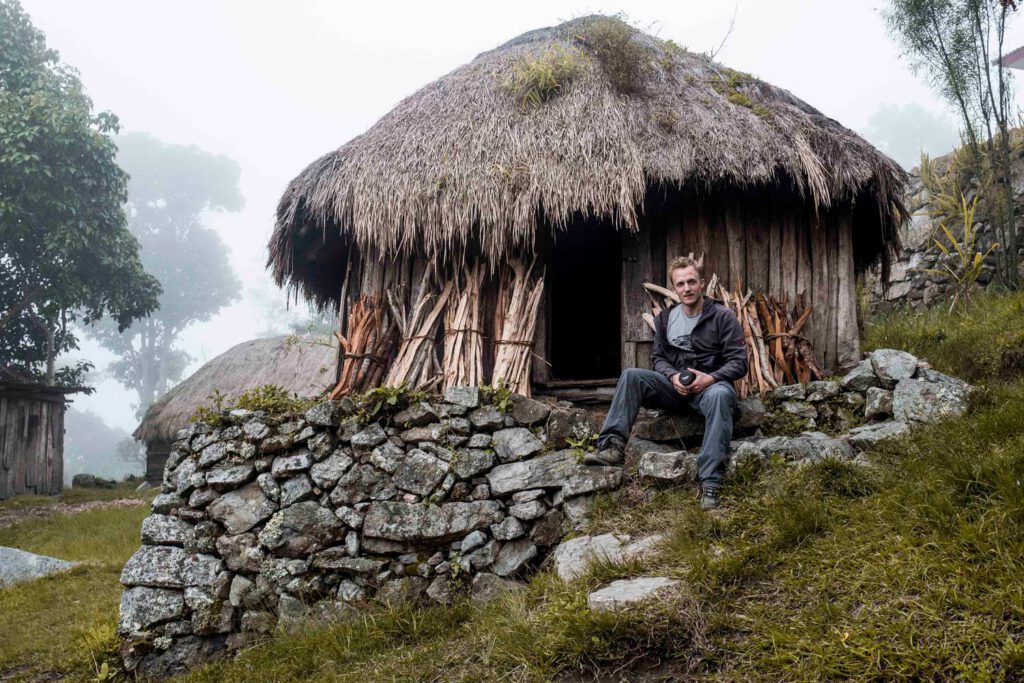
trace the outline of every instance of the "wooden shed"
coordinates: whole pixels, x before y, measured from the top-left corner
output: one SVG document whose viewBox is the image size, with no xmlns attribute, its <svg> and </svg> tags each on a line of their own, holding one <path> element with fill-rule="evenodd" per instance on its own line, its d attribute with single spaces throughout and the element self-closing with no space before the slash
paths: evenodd
<svg viewBox="0 0 1024 683">
<path fill-rule="evenodd" d="M 319 396 L 334 382 L 338 349 L 335 339 L 313 336 L 298 337 L 293 335 L 256 339 L 238 344 L 204 364 L 194 373 L 174 387 L 148 409 L 142 421 L 132 434 L 135 439 L 146 443 L 146 480 L 154 486 L 162 481 L 164 467 L 177 431 L 188 426 L 190 417 L 201 406 L 212 407 L 214 394 L 219 394 L 227 405 L 245 391 L 273 384 L 306 399 Z"/>
<path fill-rule="evenodd" d="M 858 135 L 786 91 L 632 28 L 615 17 L 587 17 L 521 35 L 418 90 L 359 136 L 309 165 L 289 186 L 280 200 L 268 263 L 277 281 L 325 308 L 339 308 L 343 337 L 351 336 L 355 305 L 361 334 L 371 313 L 379 322 L 361 347 L 347 349 L 351 363 L 385 365 L 384 373 L 354 373 L 360 379 L 341 391 L 397 380 L 419 385 L 431 372 L 402 373 L 415 339 L 436 334 L 434 372 L 446 385 L 473 375 L 484 383 L 498 380 L 502 344 L 529 345 L 533 389 L 613 384 L 622 368 L 649 366 L 651 331 L 641 314 L 649 308 L 642 282 L 666 283 L 668 260 L 691 252 L 704 258 L 705 270 L 732 288 L 757 290 L 793 301 L 800 293 L 815 307 L 805 333 L 826 369 L 857 361 L 856 276 L 874 264 L 886 271 L 907 213 L 901 198 L 906 172 Z M 388 330 L 406 325 L 424 287 L 462 312 L 429 328 Z M 525 338 L 508 338 L 503 329 L 517 290 L 527 300 Z M 519 290 L 504 285 L 514 264 L 529 282 Z M 481 349 L 482 360 L 464 361 L 466 333 Z M 544 90 L 529 80 L 537 70 L 556 74 Z M 482 367 L 470 374 L 449 365 L 451 358 Z M 465 341 L 460 349 L 449 350 L 451 337 Z"/>
<path fill-rule="evenodd" d="M 55 387 L 32 383 L 0 382 L 0 500 L 19 494 L 52 495 L 61 493 L 63 485 L 63 460 L 64 418 L 67 395 L 82 390 L 78 388 Z"/>
</svg>

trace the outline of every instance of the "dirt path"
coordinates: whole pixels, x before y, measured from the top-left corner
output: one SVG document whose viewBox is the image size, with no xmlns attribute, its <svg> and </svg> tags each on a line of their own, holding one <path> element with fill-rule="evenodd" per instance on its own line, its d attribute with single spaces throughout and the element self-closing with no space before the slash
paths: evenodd
<svg viewBox="0 0 1024 683">
<path fill-rule="evenodd" d="M 91 501 L 75 503 L 60 503 L 49 505 L 30 506 L 16 509 L 0 510 L 0 529 L 29 520 L 42 519 L 59 514 L 75 514 L 93 509 L 125 507 L 148 504 L 148 500 L 140 499 L 123 498 L 103 501 Z"/>
</svg>

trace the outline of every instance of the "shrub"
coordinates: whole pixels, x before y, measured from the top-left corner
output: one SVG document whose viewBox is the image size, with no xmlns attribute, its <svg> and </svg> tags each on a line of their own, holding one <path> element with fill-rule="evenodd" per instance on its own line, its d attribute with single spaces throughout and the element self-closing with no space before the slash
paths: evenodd
<svg viewBox="0 0 1024 683">
<path fill-rule="evenodd" d="M 548 101 L 564 91 L 571 82 L 581 74 L 583 65 L 581 56 L 578 50 L 554 45 L 537 54 L 530 54 L 523 57 L 513 65 L 512 73 L 503 83 L 503 89 L 525 109 Z"/>
<path fill-rule="evenodd" d="M 612 17 L 595 17 L 584 22 L 573 36 L 600 64 L 604 73 L 616 90 L 621 93 L 632 93 L 638 91 L 653 71 L 652 60 L 655 56 L 653 48 L 637 39 L 639 32 L 627 23 L 623 14 Z"/>
</svg>

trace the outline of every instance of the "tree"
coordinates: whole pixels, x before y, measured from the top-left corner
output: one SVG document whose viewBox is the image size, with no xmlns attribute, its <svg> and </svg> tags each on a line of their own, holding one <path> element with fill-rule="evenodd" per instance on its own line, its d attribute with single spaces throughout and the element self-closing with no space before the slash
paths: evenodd
<svg viewBox="0 0 1024 683">
<path fill-rule="evenodd" d="M 901 105 L 883 104 L 869 117 L 867 129 L 863 131 L 865 137 L 908 170 L 919 164 L 922 152 L 935 156 L 940 156 L 953 150 L 959 142 L 956 130 L 946 117 L 937 115 L 914 103 Z"/>
<path fill-rule="evenodd" d="M 1017 242 L 1013 199 L 1010 128 L 1012 93 L 1010 73 L 1002 65 L 1004 41 L 1009 16 L 1018 9 L 1016 0 L 890 0 L 884 15 L 889 32 L 901 45 L 913 71 L 924 76 L 927 82 L 958 112 L 965 144 L 976 173 L 991 190 L 992 196 L 986 200 L 986 214 L 994 227 L 999 244 L 997 273 L 1004 286 L 1018 287 Z"/>
<path fill-rule="evenodd" d="M 118 138 L 118 160 L 130 176 L 127 205 L 130 229 L 140 243 L 143 264 L 160 280 L 163 289 L 156 312 L 122 333 L 111 325 L 96 326 L 95 335 L 101 344 L 121 357 L 107 368 L 119 382 L 138 393 L 138 416 L 180 379 L 191 358 L 175 344 L 181 332 L 193 323 L 205 321 L 238 296 L 240 284 L 227 259 L 227 250 L 217 233 L 203 224 L 203 214 L 213 211 L 237 211 L 245 204 L 238 187 L 240 170 L 236 162 L 224 156 L 211 154 L 193 146 L 165 144 L 147 133 L 126 134 Z"/>
<path fill-rule="evenodd" d="M 0 371 L 19 378 L 76 384 L 87 364 L 57 372 L 56 359 L 62 353 L 78 347 L 72 322 L 88 324 L 109 315 L 120 330 L 155 309 L 160 284 L 143 270 L 136 241 L 127 229 L 123 207 L 127 178 L 114 161 L 115 147 L 109 135 L 119 129 L 116 117 L 106 112 L 95 114 L 75 70 L 59 62 L 59 53 L 46 47 L 44 35 L 34 27 L 16 0 L 0 0 Z"/>
</svg>

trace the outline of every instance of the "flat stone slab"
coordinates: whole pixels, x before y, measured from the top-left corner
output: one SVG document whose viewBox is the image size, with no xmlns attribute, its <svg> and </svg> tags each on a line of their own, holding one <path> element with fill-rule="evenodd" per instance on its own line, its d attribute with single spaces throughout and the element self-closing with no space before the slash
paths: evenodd
<svg viewBox="0 0 1024 683">
<path fill-rule="evenodd" d="M 645 556 L 651 553 L 658 542 L 662 541 L 662 536 L 654 535 L 632 542 L 630 536 L 607 533 L 595 536 L 585 536 L 572 539 L 561 544 L 555 549 L 552 556 L 556 572 L 564 581 L 571 581 L 583 575 L 591 563 L 605 561 L 615 563 L 622 563 Z"/>
<path fill-rule="evenodd" d="M 847 436 L 848 441 L 855 447 L 865 449 L 881 441 L 902 436 L 910 429 L 906 423 L 895 421 L 886 421 L 862 426 L 852 429 Z"/>
<path fill-rule="evenodd" d="M 0 589 L 17 583 L 42 577 L 77 566 L 78 562 L 72 562 L 35 554 L 19 549 L 0 546 Z"/>
<path fill-rule="evenodd" d="M 588 606 L 594 611 L 605 611 L 625 608 L 655 597 L 678 585 L 679 581 L 663 577 L 641 577 L 633 579 L 618 580 L 588 595 Z"/>
</svg>

